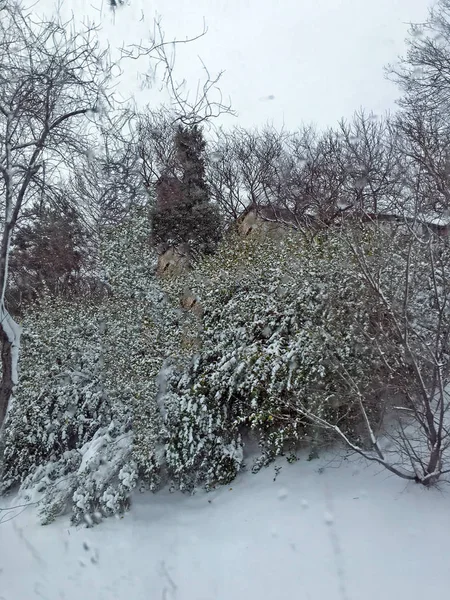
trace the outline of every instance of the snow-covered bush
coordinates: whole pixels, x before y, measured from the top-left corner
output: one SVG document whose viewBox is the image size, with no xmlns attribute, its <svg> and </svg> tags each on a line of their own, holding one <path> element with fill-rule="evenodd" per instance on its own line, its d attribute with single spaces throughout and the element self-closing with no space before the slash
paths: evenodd
<svg viewBox="0 0 450 600">
<path fill-rule="evenodd" d="M 42 521 L 47 522 L 71 506 L 71 496 L 86 484 L 87 473 L 83 466 L 83 454 L 92 444 L 99 432 L 109 428 L 111 442 L 118 437 L 129 434 L 132 422 L 132 407 L 116 401 L 108 392 L 103 369 L 103 337 L 99 307 L 89 302 L 78 302 L 76 307 L 70 302 L 54 299 L 41 301 L 39 305 L 28 311 L 25 318 L 19 384 L 5 430 L 3 457 L 2 488 L 6 490 L 20 483 L 23 496 L 39 498 Z"/>
<path fill-rule="evenodd" d="M 398 475 L 428 485 L 439 478 L 448 460 L 448 424 L 450 370 L 448 334 L 450 327 L 448 285 L 450 259 L 448 245 L 443 239 L 423 237 L 420 231 L 405 225 L 383 227 L 354 221 L 319 234 L 309 241 L 293 234 L 280 240 L 258 239 L 225 244 L 215 256 L 201 263 L 184 284 L 190 283 L 191 294 L 200 300 L 204 317 L 201 349 L 187 369 L 175 371 L 168 383 L 166 397 L 167 463 L 180 487 L 190 489 L 204 482 L 207 487 L 232 480 L 242 464 L 242 434 L 250 429 L 258 434 L 263 453 L 256 467 L 304 442 L 313 448 L 320 441 L 338 437 L 355 451 L 379 463 Z M 388 460 L 377 440 L 388 418 L 394 450 Z M 183 286 L 182 279 L 171 287 Z"/>
<path fill-rule="evenodd" d="M 99 514 L 108 516 L 120 513 L 129 506 L 129 495 L 135 487 L 138 479 L 137 467 L 132 458 L 132 432 L 119 433 L 113 421 L 108 428 L 97 431 L 92 441 L 81 448 L 82 461 L 78 469 L 78 473 L 82 482 L 73 492 L 73 521 L 77 523 L 83 522 L 90 516 Z"/>
<path fill-rule="evenodd" d="M 60 301 L 42 301 L 38 307 L 28 311 L 23 324 L 22 352 L 20 370 L 20 381 L 5 432 L 3 463 L 3 483 L 8 487 L 22 481 L 32 470 L 46 462 L 59 460 L 64 453 L 80 447 L 92 438 L 97 429 L 108 424 L 114 416 L 113 409 L 105 392 L 100 372 L 101 346 L 97 309 L 92 305 L 79 303 L 76 311 L 71 303 Z"/>
<path fill-rule="evenodd" d="M 156 256 L 150 245 L 150 221 L 146 210 L 141 208 L 103 234 L 100 254 L 105 295 L 73 301 L 44 297 L 25 314 L 19 385 L 7 420 L 2 449 L 3 467 L 1 485 L 4 492 L 19 484 L 22 496 L 39 501 L 42 521 L 48 522 L 71 507 L 74 522 L 91 524 L 104 515 L 115 514 L 127 509 L 131 492 L 138 483 L 155 490 L 167 474 L 182 489 L 191 490 L 200 485 L 212 486 L 233 480 L 243 463 L 245 436 L 256 436 L 262 449 L 253 469 L 304 444 L 313 451 L 339 430 L 357 448 L 369 448 L 392 399 L 417 417 L 427 447 L 432 448 L 429 422 L 420 417 L 426 409 L 438 425 L 444 418 L 434 390 L 448 382 L 448 334 L 450 317 L 447 304 L 448 248 L 427 245 L 416 235 L 408 246 L 408 235 L 354 225 L 324 231 L 310 239 L 293 232 L 279 237 L 242 239 L 231 236 L 216 251 L 176 278 L 156 278 Z M 435 361 L 429 360 L 429 332 L 434 332 Z M 427 395 L 421 405 L 413 401 L 424 390 Z M 424 250 L 432 252 L 433 269 Z"/>
<path fill-rule="evenodd" d="M 369 400 L 369 408 L 375 415 L 381 411 L 376 390 L 383 371 L 383 363 L 370 341 L 372 316 L 378 307 L 376 298 L 361 277 L 354 259 L 338 233 L 318 235 L 311 244 L 297 234 L 287 235 L 280 241 L 267 239 L 231 240 L 223 245 L 216 255 L 202 262 L 189 277 L 190 288 L 199 297 L 204 313 L 201 351 L 186 370 L 171 375 L 166 396 L 167 464 L 181 488 L 191 488 L 204 481 L 207 486 L 229 481 L 235 476 L 242 462 L 242 432 L 250 429 L 258 433 L 263 452 L 263 462 L 317 436 L 296 408 L 297 403 L 305 403 L 317 412 L 340 422 L 346 431 L 359 438 L 362 434 L 356 395 L 348 381 L 356 381 Z M 172 284 L 172 293 L 187 283 L 180 280 Z"/>
<path fill-rule="evenodd" d="M 160 463 L 163 458 L 161 450 L 161 434 L 162 422 L 156 399 L 159 384 L 158 377 L 165 358 L 179 349 L 177 318 L 176 312 L 167 301 L 156 277 L 157 257 L 150 244 L 151 224 L 147 209 L 139 209 L 129 219 L 108 233 L 103 247 L 102 261 L 105 266 L 104 276 L 111 293 L 105 305 L 106 339 L 104 357 L 108 383 L 111 397 L 118 398 L 133 409 L 133 458 L 138 468 L 141 479 L 154 490 L 158 485 L 160 478 Z"/>
<path fill-rule="evenodd" d="M 128 508 L 130 495 L 137 482 L 137 468 L 131 456 L 132 450 L 132 432 L 119 429 L 113 420 L 109 426 L 97 430 L 92 439 L 78 449 L 63 453 L 60 459 L 42 465 L 30 473 L 21 486 L 21 495 L 25 501 L 37 501 L 40 519 L 43 524 L 49 523 L 72 507 L 72 522 L 78 524 L 83 523 L 89 526 L 105 516 L 121 513 Z"/>
<path fill-rule="evenodd" d="M 165 355 L 177 346 L 175 312 L 168 306 L 155 278 L 156 257 L 149 244 L 149 220 L 142 209 L 119 225 L 103 233 L 100 253 L 104 287 L 108 291 L 100 298 L 71 302 L 60 299 L 43 299 L 25 314 L 19 385 L 6 427 L 3 454 L 2 490 L 21 484 L 21 494 L 39 499 L 43 523 L 72 506 L 75 522 L 95 513 L 106 515 L 126 509 L 131 491 L 139 478 L 154 490 L 159 485 L 161 454 L 161 418 L 157 403 L 158 377 Z"/>
</svg>

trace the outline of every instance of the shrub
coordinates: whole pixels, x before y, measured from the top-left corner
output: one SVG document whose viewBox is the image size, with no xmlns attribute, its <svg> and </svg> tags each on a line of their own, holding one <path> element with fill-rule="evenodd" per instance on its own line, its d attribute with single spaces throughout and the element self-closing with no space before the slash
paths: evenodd
<svg viewBox="0 0 450 600">
<path fill-rule="evenodd" d="M 177 343 L 175 312 L 168 307 L 155 279 L 156 258 L 149 244 L 149 216 L 139 211 L 122 224 L 111 228 L 103 236 L 101 252 L 104 285 L 110 291 L 100 300 L 71 302 L 60 298 L 46 298 L 27 310 L 23 324 L 24 330 L 20 368 L 20 383 L 6 424 L 3 454 L 2 490 L 5 491 L 20 483 L 23 495 L 40 498 L 42 521 L 47 522 L 67 508 L 72 508 L 74 521 L 81 522 L 84 511 L 106 515 L 127 509 L 129 496 L 138 479 L 154 490 L 160 483 L 162 421 L 157 403 L 158 377 L 164 357 Z"/>
<path fill-rule="evenodd" d="M 166 396 L 167 463 L 181 488 L 191 488 L 203 481 L 208 486 L 232 480 L 242 464 L 242 430 L 252 430 L 257 433 L 263 450 L 262 463 L 317 436 L 296 408 L 298 402 L 305 403 L 319 413 L 339 421 L 348 432 L 359 437 L 361 419 L 354 392 L 348 384 L 349 378 L 356 381 L 368 396 L 373 413 L 382 412 L 376 403 L 378 382 L 386 375 L 379 357 L 369 342 L 371 316 L 377 309 L 377 301 L 360 276 L 354 261 L 337 233 L 321 234 L 310 243 L 296 234 L 288 235 L 282 240 L 236 240 L 223 244 L 218 253 L 200 264 L 190 276 L 191 289 L 200 298 L 204 313 L 201 351 L 187 369 L 172 372 Z M 184 282 L 172 283 L 172 294 Z"/>
</svg>

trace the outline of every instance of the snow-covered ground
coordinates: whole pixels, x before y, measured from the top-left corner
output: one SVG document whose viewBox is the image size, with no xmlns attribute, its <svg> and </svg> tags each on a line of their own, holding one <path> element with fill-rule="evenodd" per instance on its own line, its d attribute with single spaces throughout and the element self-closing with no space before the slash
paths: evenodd
<svg viewBox="0 0 450 600">
<path fill-rule="evenodd" d="M 273 465 L 257 474 L 244 473 L 230 486 L 192 496 L 162 492 L 155 495 L 139 493 L 130 513 L 120 520 L 111 519 L 92 529 L 73 529 L 64 518 L 47 527 L 38 526 L 31 509 L 0 525 L 0 600 L 111 600 L 257 600 L 290 598 L 297 600 L 358 600 L 447 598 L 450 590 L 450 489 L 425 490 L 358 461 L 319 461 L 300 461 L 293 465 L 280 461 L 278 475 Z"/>
</svg>

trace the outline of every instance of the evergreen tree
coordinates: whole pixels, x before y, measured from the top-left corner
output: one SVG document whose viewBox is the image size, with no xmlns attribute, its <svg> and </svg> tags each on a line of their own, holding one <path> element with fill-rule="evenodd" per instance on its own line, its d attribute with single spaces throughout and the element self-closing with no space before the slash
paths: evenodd
<svg viewBox="0 0 450 600">
<path fill-rule="evenodd" d="M 181 172 L 181 186 L 184 202 L 188 205 L 192 207 L 209 201 L 209 193 L 206 181 L 206 176 L 204 154 L 206 148 L 206 144 L 201 129 L 196 125 L 189 127 L 180 125 L 177 130 L 175 136 L 175 140 L 176 154 Z"/>
<path fill-rule="evenodd" d="M 152 233 L 154 242 L 162 252 L 172 246 L 186 246 L 192 252 L 209 253 L 213 251 L 221 236 L 221 220 L 217 207 L 211 203 L 206 177 L 204 153 L 206 146 L 202 130 L 196 125 L 189 127 L 181 125 L 177 128 L 174 136 L 175 154 L 175 175 L 162 174 L 157 186 L 157 198 L 156 205 L 153 215 L 153 224 Z"/>
<path fill-rule="evenodd" d="M 10 263 L 11 283 L 7 299 L 10 310 L 15 314 L 28 304 L 44 294 L 70 296 L 80 292 L 91 261 L 88 255 L 88 235 L 75 210 L 67 203 L 62 202 L 56 206 L 45 206 L 37 210 L 23 225 L 19 227 L 12 246 Z"/>
</svg>

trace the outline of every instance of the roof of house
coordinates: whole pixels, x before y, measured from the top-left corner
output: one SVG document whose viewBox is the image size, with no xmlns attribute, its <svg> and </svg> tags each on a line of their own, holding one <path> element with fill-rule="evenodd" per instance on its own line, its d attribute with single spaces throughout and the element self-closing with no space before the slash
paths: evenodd
<svg viewBox="0 0 450 600">
<path fill-rule="evenodd" d="M 385 210 L 364 213 L 368 220 L 372 219 L 394 220 L 398 221 L 407 220 L 408 222 L 415 221 L 425 224 L 437 229 L 447 229 L 450 225 L 450 213 L 446 214 L 434 211 L 424 212 L 418 216 L 412 211 L 407 211 L 404 207 L 396 209 L 395 204 L 391 203 L 385 205 Z M 295 214 L 293 211 L 285 207 L 278 207 L 272 204 L 268 205 L 259 205 L 251 202 L 241 214 L 238 220 L 244 219 L 247 214 L 254 212 L 260 216 L 264 220 L 283 223 L 292 226 L 296 226 L 301 222 L 305 224 L 314 220 L 316 216 L 314 209 L 310 208 L 300 215 Z M 341 203 L 337 206 L 341 214 L 347 211 L 352 205 Z"/>
</svg>

